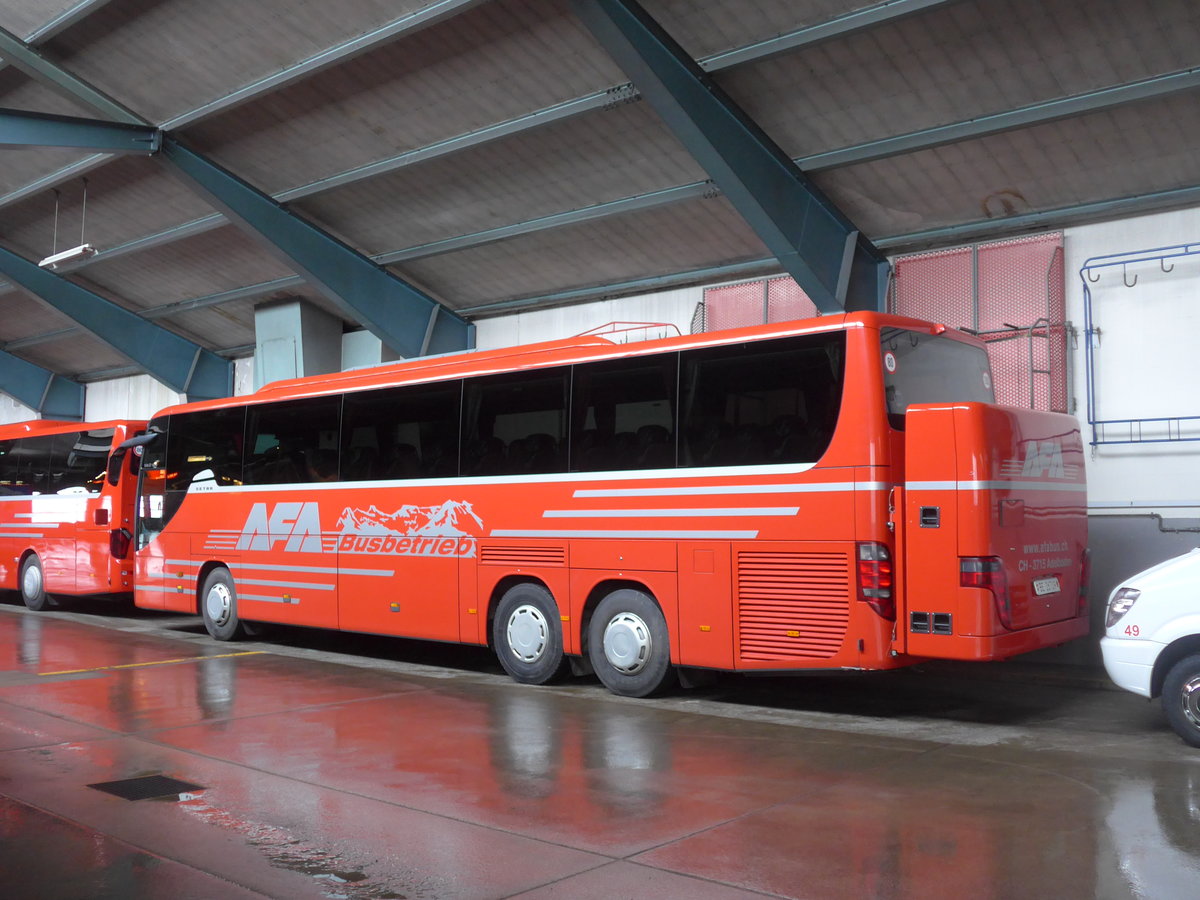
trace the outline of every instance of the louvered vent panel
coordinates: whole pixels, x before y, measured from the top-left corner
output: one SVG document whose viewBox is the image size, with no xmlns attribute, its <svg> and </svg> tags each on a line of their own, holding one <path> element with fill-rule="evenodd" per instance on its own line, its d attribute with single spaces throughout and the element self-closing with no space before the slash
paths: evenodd
<svg viewBox="0 0 1200 900">
<path fill-rule="evenodd" d="M 850 568 L 847 554 L 834 552 L 741 552 L 737 558 L 737 598 L 740 633 L 740 655 L 743 659 L 763 661 L 831 657 L 841 646 L 849 622 Z"/>
<path fill-rule="evenodd" d="M 479 559 L 481 564 L 533 566 L 564 566 L 566 561 L 565 546 L 511 546 L 481 545 Z"/>
</svg>

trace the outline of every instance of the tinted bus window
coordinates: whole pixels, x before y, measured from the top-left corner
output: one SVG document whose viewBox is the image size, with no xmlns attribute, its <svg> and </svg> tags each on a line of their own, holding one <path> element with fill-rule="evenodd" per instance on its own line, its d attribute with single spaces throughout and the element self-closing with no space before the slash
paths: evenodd
<svg viewBox="0 0 1200 900">
<path fill-rule="evenodd" d="M 32 480 L 31 454 L 27 443 L 29 439 L 19 439 L 0 443 L 0 495 L 27 495 L 42 491 L 41 487 L 36 487 Z"/>
<path fill-rule="evenodd" d="M 571 470 L 576 471 L 674 467 L 676 463 L 675 406 L 678 354 L 671 354 L 646 358 L 610 361 L 576 366 L 574 373 L 571 443 Z"/>
<path fill-rule="evenodd" d="M 817 460 L 828 446 L 836 426 L 844 378 L 844 332 L 840 332 L 683 352 L 681 366 L 681 466 L 702 466 L 810 462 Z"/>
<path fill-rule="evenodd" d="M 347 394 L 344 399 L 342 434 L 342 479 L 353 481 L 449 476 L 458 474 L 459 415 L 461 396 L 461 381 Z"/>
<path fill-rule="evenodd" d="M 112 444 L 113 428 L 87 432 L 72 432 L 53 436 L 53 455 L 48 492 L 54 493 L 86 491 L 90 493 L 98 493 L 103 485 L 109 450 Z"/>
<path fill-rule="evenodd" d="M 535 372 L 490 376 L 467 381 L 464 393 L 464 442 L 462 452 L 462 474 L 467 475 L 483 475 L 563 472 L 566 467 L 566 416 L 570 368 L 561 367 Z"/>
<path fill-rule="evenodd" d="M 889 421 L 895 429 L 903 429 L 905 412 L 910 404 L 917 403 L 964 402 L 995 402 L 989 359 L 985 350 L 948 338 L 899 329 L 886 329 L 881 333 L 886 402 Z"/>
<path fill-rule="evenodd" d="M 247 443 L 245 455 L 244 480 L 246 484 L 274 484 L 337 481 L 339 477 L 338 438 L 341 396 L 330 396 L 275 403 L 249 407 L 247 415 Z"/>
<path fill-rule="evenodd" d="M 197 411 L 171 417 L 165 451 L 165 487 L 168 492 L 174 491 L 185 492 L 197 475 L 215 480 L 217 484 L 237 484 L 242 482 L 242 449 L 245 412 L 242 408 Z M 161 451 L 161 441 L 150 445 Z M 148 447 L 146 466 L 150 465 L 149 458 L 151 454 Z"/>
<path fill-rule="evenodd" d="M 6 465 L 6 475 L 12 482 L 13 492 L 23 494 L 45 494 L 49 489 L 54 447 L 54 436 L 40 436 L 19 438 L 14 442 L 8 454 L 9 458 Z"/>
</svg>

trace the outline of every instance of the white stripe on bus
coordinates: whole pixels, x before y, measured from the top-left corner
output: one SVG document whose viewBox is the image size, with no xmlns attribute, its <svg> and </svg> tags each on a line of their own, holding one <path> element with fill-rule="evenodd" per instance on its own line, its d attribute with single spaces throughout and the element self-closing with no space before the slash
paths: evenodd
<svg viewBox="0 0 1200 900">
<path fill-rule="evenodd" d="M 562 530 L 494 529 L 490 533 L 489 537 L 558 538 L 639 538 L 753 540 L 758 534 L 758 530 L 742 531 L 638 531 Z"/>
</svg>

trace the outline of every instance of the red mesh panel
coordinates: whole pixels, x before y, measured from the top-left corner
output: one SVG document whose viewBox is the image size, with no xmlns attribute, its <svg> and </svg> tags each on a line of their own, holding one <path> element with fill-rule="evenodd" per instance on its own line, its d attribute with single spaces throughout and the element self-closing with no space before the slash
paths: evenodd
<svg viewBox="0 0 1200 900">
<path fill-rule="evenodd" d="M 818 315 L 817 309 L 807 295 L 791 277 L 782 277 L 767 280 L 767 321 L 771 323 L 814 317 Z"/>
<path fill-rule="evenodd" d="M 707 331 L 714 331 L 763 323 L 765 285 L 763 280 L 705 289 L 704 293 L 705 313 L 705 326 Z"/>
<path fill-rule="evenodd" d="M 1061 233 L 978 245 L 979 321 L 978 330 L 985 332 L 1001 330 L 1011 324 L 1021 328 L 1030 328 L 1037 320 L 1051 317 L 1049 281 L 1052 274 L 1052 264 L 1062 245 Z"/>
<path fill-rule="evenodd" d="M 988 345 L 999 403 L 1059 411 L 1067 410 L 1065 291 L 1061 232 L 901 257 L 896 260 L 891 310 L 897 313 L 979 331 Z"/>
<path fill-rule="evenodd" d="M 973 274 L 973 248 L 966 247 L 898 258 L 895 263 L 892 308 L 895 313 L 945 324 L 950 327 L 975 328 Z"/>
</svg>

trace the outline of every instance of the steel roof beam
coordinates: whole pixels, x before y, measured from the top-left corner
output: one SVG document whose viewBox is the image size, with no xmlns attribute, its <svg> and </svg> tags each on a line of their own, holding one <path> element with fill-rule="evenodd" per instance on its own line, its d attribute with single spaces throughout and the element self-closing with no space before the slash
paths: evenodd
<svg viewBox="0 0 1200 900">
<path fill-rule="evenodd" d="M 0 56 L 24 73 L 73 101 L 81 103 L 113 121 L 135 124 L 146 124 L 143 120 L 107 95 L 63 69 L 57 64 L 47 59 L 36 49 L 7 30 L 0 28 Z"/>
<path fill-rule="evenodd" d="M 571 0 L 574 9 L 599 42 L 627 74 L 678 139 L 704 169 L 821 312 L 832 313 L 850 309 L 881 309 L 885 300 L 888 261 L 854 225 L 701 67 L 633 0 Z"/>
<path fill-rule="evenodd" d="M 116 350 L 175 391 L 187 394 L 190 400 L 229 396 L 232 385 L 232 374 L 228 363 L 202 347 L 62 277 L 50 272 L 6 249 L 0 247 L 0 272 L 27 292 L 70 318 L 102 342 Z"/>
<path fill-rule="evenodd" d="M 32 363 L 0 350 L 0 390 L 47 418 L 70 420 L 82 420 L 84 411 L 84 388 L 82 384 L 65 378 Z"/>
<path fill-rule="evenodd" d="M 109 154 L 149 154 L 158 151 L 160 131 L 150 126 L 0 108 L 0 148 L 78 148 L 96 150 Z"/>
<path fill-rule="evenodd" d="M 391 348 L 405 357 L 467 349 L 474 339 L 472 326 L 426 293 L 392 274 L 353 248 L 291 212 L 268 195 L 190 149 L 168 134 L 164 137 L 159 158 L 170 164 L 170 169 L 243 230 L 259 238 L 264 245 L 351 317 L 365 326 Z"/>
</svg>

